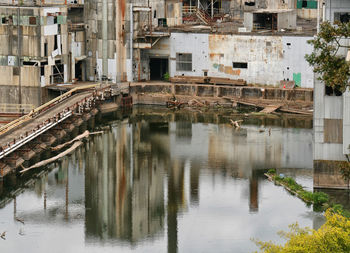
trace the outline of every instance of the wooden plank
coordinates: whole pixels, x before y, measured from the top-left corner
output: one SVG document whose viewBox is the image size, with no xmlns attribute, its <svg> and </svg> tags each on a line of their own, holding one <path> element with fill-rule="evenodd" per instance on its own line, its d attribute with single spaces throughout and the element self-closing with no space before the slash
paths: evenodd
<svg viewBox="0 0 350 253">
<path fill-rule="evenodd" d="M 233 80 L 228 78 L 213 77 L 209 77 L 209 82 L 215 85 L 219 84 L 220 85 L 225 85 L 240 86 L 244 86 L 246 85 L 246 81 L 242 79 Z"/>
<path fill-rule="evenodd" d="M 267 106 L 262 110 L 259 112 L 264 113 L 268 114 L 273 112 L 277 110 L 282 106 L 280 105 L 269 105 Z"/>
<path fill-rule="evenodd" d="M 313 112 L 306 111 L 304 110 L 299 110 L 295 109 L 283 108 L 283 107 L 278 110 L 281 112 L 292 113 L 296 114 L 309 115 L 309 116 L 313 115 Z"/>
</svg>

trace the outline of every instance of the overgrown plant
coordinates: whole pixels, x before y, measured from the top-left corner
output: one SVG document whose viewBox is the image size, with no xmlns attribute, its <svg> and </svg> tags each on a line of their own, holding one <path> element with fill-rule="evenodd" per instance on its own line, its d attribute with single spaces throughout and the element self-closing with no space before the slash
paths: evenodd
<svg viewBox="0 0 350 253">
<path fill-rule="evenodd" d="M 338 53 L 342 49 L 350 49 L 346 42 L 346 39 L 350 38 L 350 23 L 342 23 L 338 22 L 333 25 L 329 22 L 323 22 L 320 27 L 320 31 L 313 40 L 308 41 L 314 48 L 313 52 L 305 57 L 308 62 L 314 69 L 315 73 L 319 74 L 319 79 L 323 81 L 326 86 L 332 87 L 334 91 L 344 92 L 349 84 L 348 83 L 350 76 L 350 63 L 346 61 L 345 55 Z"/>
<path fill-rule="evenodd" d="M 279 232 L 280 236 L 288 240 L 284 245 L 280 245 L 270 242 L 255 241 L 260 248 L 261 252 L 269 253 L 292 252 L 325 253 L 330 253 L 328 252 L 337 253 L 350 252 L 350 219 L 345 217 L 334 209 L 328 209 L 325 214 L 326 220 L 325 224 L 321 226 L 317 231 L 309 228 L 300 228 L 297 223 L 289 226 L 290 230 L 289 232 Z"/>
</svg>

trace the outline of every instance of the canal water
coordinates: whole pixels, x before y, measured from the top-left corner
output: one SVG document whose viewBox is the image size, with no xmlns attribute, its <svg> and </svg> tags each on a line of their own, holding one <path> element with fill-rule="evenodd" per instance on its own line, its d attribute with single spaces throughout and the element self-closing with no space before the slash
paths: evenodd
<svg viewBox="0 0 350 253">
<path fill-rule="evenodd" d="M 96 129 L 104 129 L 104 134 L 94 136 L 72 155 L 30 176 L 35 180 L 10 178 L 0 187 L 0 234 L 6 230 L 6 240 L 0 239 L 0 252 L 150 252 L 252 252 L 258 249 L 252 239 L 284 243 L 276 232 L 288 229 L 288 225 L 297 222 L 301 225 L 317 229 L 323 222 L 322 216 L 280 187 L 276 186 L 265 178 L 264 172 L 273 167 L 280 173 L 292 176 L 312 191 L 312 154 L 313 148 L 312 121 L 306 118 L 249 116 L 230 112 L 207 112 L 183 110 L 174 112 L 160 108 L 134 108 L 132 114 L 126 116 L 116 113 L 102 117 Z M 228 123 L 230 119 L 245 119 L 241 129 L 236 131 Z"/>
</svg>

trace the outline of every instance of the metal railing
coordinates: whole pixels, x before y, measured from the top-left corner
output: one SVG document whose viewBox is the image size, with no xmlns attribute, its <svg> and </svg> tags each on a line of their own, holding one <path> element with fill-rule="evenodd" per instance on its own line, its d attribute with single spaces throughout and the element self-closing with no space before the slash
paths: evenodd
<svg viewBox="0 0 350 253">
<path fill-rule="evenodd" d="M 88 85 L 75 88 L 48 102 L 40 106 L 35 109 L 32 109 L 28 114 L 13 121 L 8 124 L 1 127 L 0 128 L 0 136 L 5 133 L 23 123 L 35 117 L 42 112 L 50 108 L 56 104 L 66 99 L 72 95 L 74 93 L 80 90 L 84 90 L 98 87 L 99 85 L 100 84 L 95 84 L 93 85 Z"/>
<path fill-rule="evenodd" d="M 98 98 L 102 100 L 104 99 L 104 95 L 107 89 L 110 91 L 110 86 L 102 87 L 96 89 L 101 84 L 96 84 L 92 85 L 88 85 L 75 88 L 69 91 L 45 104 L 35 109 L 28 114 L 0 128 L 0 136 L 5 133 L 24 123 L 49 109 L 55 105 L 65 100 L 71 96 L 75 92 L 82 90 L 90 89 L 94 88 L 95 91 L 85 97 L 81 100 L 66 108 L 54 115 L 53 117 L 45 119 L 44 121 L 40 123 L 34 128 L 27 131 L 22 135 L 14 139 L 9 143 L 1 144 L 0 149 L 0 159 L 1 159 L 13 152 L 17 149 L 24 145 L 48 130 L 55 126 L 69 117 L 73 115 L 76 110 L 80 113 L 84 111 L 84 109 L 88 108 L 90 109 Z"/>
</svg>

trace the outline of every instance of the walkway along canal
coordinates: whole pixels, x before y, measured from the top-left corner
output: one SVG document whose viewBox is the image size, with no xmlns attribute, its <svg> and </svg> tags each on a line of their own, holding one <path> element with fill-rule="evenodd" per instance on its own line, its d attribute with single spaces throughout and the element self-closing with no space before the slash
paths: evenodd
<svg viewBox="0 0 350 253">
<path fill-rule="evenodd" d="M 94 84 L 92 85 L 87 85 L 75 88 L 39 107 L 33 110 L 28 114 L 0 128 L 0 176 L 1 178 L 21 167 L 23 168 L 23 164 L 39 154 L 48 147 L 55 143 L 57 143 L 66 135 L 72 131 L 75 127 L 79 127 L 84 121 L 88 120 L 98 112 L 95 108 L 97 102 L 104 100 L 106 96 L 111 96 L 111 90 L 110 86 L 100 87 L 100 84 Z"/>
</svg>

